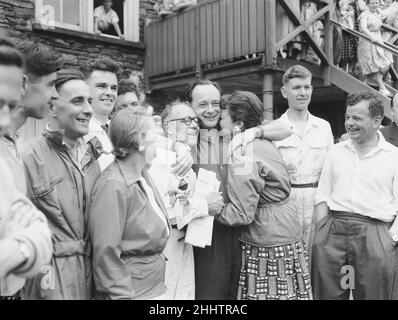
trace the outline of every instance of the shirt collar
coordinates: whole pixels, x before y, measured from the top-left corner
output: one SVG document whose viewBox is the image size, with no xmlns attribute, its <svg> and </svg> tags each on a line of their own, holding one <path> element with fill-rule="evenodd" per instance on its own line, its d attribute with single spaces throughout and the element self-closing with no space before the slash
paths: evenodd
<svg viewBox="0 0 398 320">
<path fill-rule="evenodd" d="M 370 157 L 376 154 L 377 152 L 382 151 L 390 151 L 394 149 L 395 147 L 391 144 L 386 141 L 383 134 L 379 130 L 377 133 L 379 141 L 376 147 L 370 151 L 368 153 L 365 157 Z M 356 152 L 355 148 L 351 139 L 348 139 L 348 140 L 341 143 L 341 145 L 348 148 L 352 151 L 356 153 Z"/>
<path fill-rule="evenodd" d="M 117 159 L 115 161 L 119 168 L 121 175 L 122 175 L 127 186 L 130 186 L 139 181 L 142 176 L 142 172 L 137 172 L 134 167 L 130 166 L 129 166 L 122 161 Z"/>
<path fill-rule="evenodd" d="M 64 142 L 64 135 L 62 132 L 58 131 L 51 131 L 47 128 L 44 133 L 43 135 L 48 139 L 52 141 L 57 146 L 70 151 L 70 147 Z M 78 156 L 79 163 L 87 152 L 89 148 L 88 144 L 85 142 L 83 138 L 79 138 L 77 141 L 76 149 L 76 153 Z"/>
<path fill-rule="evenodd" d="M 305 132 L 309 131 L 311 128 L 316 127 L 320 127 L 320 123 L 318 118 L 314 116 L 308 111 L 307 112 L 308 117 L 306 125 Z M 288 127 L 293 128 L 294 128 L 294 126 L 292 122 L 290 120 L 288 116 L 288 110 L 280 117 L 280 121 L 287 125 Z"/>
<path fill-rule="evenodd" d="M 90 119 L 90 123 L 89 125 L 92 130 L 94 130 L 102 132 L 107 133 L 103 128 L 103 124 L 99 121 L 93 117 Z M 104 124 L 109 126 L 109 125 L 111 121 L 109 120 Z"/>
</svg>

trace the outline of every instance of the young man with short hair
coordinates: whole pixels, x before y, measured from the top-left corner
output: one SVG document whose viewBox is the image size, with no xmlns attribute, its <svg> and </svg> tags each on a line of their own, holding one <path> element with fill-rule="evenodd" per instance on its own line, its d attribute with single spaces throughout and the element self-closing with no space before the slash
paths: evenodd
<svg viewBox="0 0 398 320">
<path fill-rule="evenodd" d="M 140 106 L 140 96 L 135 84 L 130 81 L 125 80 L 120 82 L 118 90 L 118 96 L 116 102 L 115 108 L 114 109 L 114 113 L 115 113 L 122 109 L 129 107 L 134 109 L 135 110 L 139 108 Z"/>
<path fill-rule="evenodd" d="M 86 143 L 83 137 L 89 133 L 89 123 L 93 114 L 91 93 L 83 75 L 79 70 L 68 70 L 58 71 L 55 85 L 59 96 L 53 103 L 48 112 L 48 126 L 43 135 L 28 141 L 23 152 L 23 158 L 27 177 L 29 196 L 38 208 L 46 215 L 51 229 L 54 254 L 51 263 L 43 268 L 40 274 L 28 282 L 21 294 L 23 298 L 30 299 L 57 300 L 88 300 L 92 298 L 92 289 L 91 244 L 89 240 L 87 220 L 87 214 L 93 184 L 100 174 L 100 169 L 97 160 L 101 147 L 99 142 L 95 137 Z"/>
<path fill-rule="evenodd" d="M 287 166 L 292 185 L 292 191 L 289 199 L 295 203 L 299 216 L 303 234 L 303 238 L 306 244 L 309 257 L 311 260 L 311 251 L 313 238 L 312 223 L 314 212 L 314 198 L 324 161 L 328 151 L 334 142 L 332 131 L 329 123 L 321 118 L 312 115 L 308 110 L 309 105 L 311 101 L 313 89 L 312 84 L 312 76 L 308 69 L 300 65 L 296 65 L 288 69 L 283 77 L 283 86 L 281 90 L 283 97 L 287 100 L 289 108 L 278 120 L 293 129 L 293 134 L 285 140 L 277 141 L 276 144 L 284 159 Z"/>
<path fill-rule="evenodd" d="M 26 194 L 26 186 L 22 160 L 19 153 L 19 145 L 18 132 L 26 122 L 28 118 L 38 119 L 39 120 L 45 118 L 52 100 L 58 97 L 55 87 L 56 72 L 62 64 L 62 60 L 58 54 L 50 48 L 42 44 L 26 40 L 20 42 L 17 46 L 22 54 L 24 59 L 24 82 L 22 93 L 22 101 L 12 111 L 11 124 L 9 130 L 5 136 L 0 139 L 0 154 L 7 162 L 13 173 L 18 188 L 22 193 Z M 10 80 L 13 75 L 7 73 L 7 76 Z"/>
<path fill-rule="evenodd" d="M 41 267 L 49 261 L 52 253 L 51 233 L 48 227 L 46 218 L 34 206 L 18 189 L 14 181 L 13 175 L 5 160 L 0 155 L 0 296 L 11 296 L 17 293 L 25 284 L 25 279 L 34 276 L 39 272 Z M 21 54 L 9 40 L 1 38 L 0 43 L 0 137 L 7 133 L 11 122 L 11 114 L 20 103 L 23 84 L 23 58 Z"/>
<path fill-rule="evenodd" d="M 82 70 L 84 74 L 91 93 L 92 99 L 93 116 L 90 122 L 89 129 L 89 133 L 87 137 L 85 137 L 86 141 L 90 141 L 93 137 L 97 137 L 101 143 L 103 148 L 103 153 L 99 159 L 99 162 L 102 172 L 113 162 L 114 158 L 112 152 L 113 148 L 108 133 L 108 129 L 110 122 L 109 117 L 115 106 L 117 98 L 118 88 L 118 76 L 121 70 L 119 65 L 113 60 L 109 58 L 97 58 L 99 59 L 92 60 L 82 67 Z"/>
</svg>

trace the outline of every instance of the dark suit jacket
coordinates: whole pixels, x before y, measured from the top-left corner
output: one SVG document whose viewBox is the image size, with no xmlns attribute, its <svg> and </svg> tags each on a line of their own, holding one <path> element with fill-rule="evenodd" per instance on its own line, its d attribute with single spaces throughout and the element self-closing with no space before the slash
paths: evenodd
<svg viewBox="0 0 398 320">
<path fill-rule="evenodd" d="M 397 124 L 393 123 L 392 124 L 388 126 L 381 129 L 380 130 L 383 134 L 387 142 L 391 143 L 392 144 L 397 147 L 398 147 L 398 128 Z"/>
</svg>

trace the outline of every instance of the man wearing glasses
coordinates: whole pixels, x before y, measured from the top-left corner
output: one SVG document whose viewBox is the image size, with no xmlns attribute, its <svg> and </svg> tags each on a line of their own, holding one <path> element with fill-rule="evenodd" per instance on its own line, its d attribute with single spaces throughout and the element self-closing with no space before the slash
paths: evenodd
<svg viewBox="0 0 398 320">
<path fill-rule="evenodd" d="M 193 170 L 182 176 L 172 174 L 170 164 L 174 162 L 166 159 L 167 154 L 158 149 L 157 156 L 149 172 L 154 180 L 164 200 L 173 229 L 164 252 L 167 258 L 166 267 L 166 285 L 167 289 L 166 298 L 170 300 L 195 300 L 195 283 L 193 249 L 191 244 L 185 243 L 185 227 L 193 220 L 217 213 L 223 205 L 223 200 L 220 194 L 210 194 L 207 199 L 197 199 L 193 197 L 196 181 L 196 176 Z M 198 138 L 200 121 L 188 104 L 176 101 L 165 107 L 161 117 L 164 136 L 172 142 L 172 151 L 181 148 L 196 148 Z"/>
<path fill-rule="evenodd" d="M 227 227 L 216 221 L 213 229 L 212 246 L 203 249 L 194 247 L 196 294 L 196 300 L 235 300 L 237 296 L 239 272 L 241 260 L 241 250 L 239 241 L 240 229 Z M 227 188 L 227 151 L 232 137 L 220 133 L 219 123 L 221 115 L 221 91 L 219 85 L 208 80 L 198 80 L 188 87 L 186 93 L 187 101 L 191 103 L 193 110 L 201 121 L 199 140 L 197 146 L 197 153 L 195 171 L 202 168 L 216 173 L 218 179 L 221 183 L 221 190 L 225 203 L 229 203 Z M 247 131 L 245 135 L 259 136 L 271 140 L 283 140 L 291 134 L 290 130 L 283 124 L 273 121 Z"/>
</svg>

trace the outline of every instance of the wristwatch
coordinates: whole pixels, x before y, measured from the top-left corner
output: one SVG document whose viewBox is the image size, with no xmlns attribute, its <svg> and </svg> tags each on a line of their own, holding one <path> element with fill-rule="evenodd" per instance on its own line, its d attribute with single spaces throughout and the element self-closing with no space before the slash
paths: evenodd
<svg viewBox="0 0 398 320">
<path fill-rule="evenodd" d="M 23 262 L 25 262 L 30 258 L 31 254 L 30 250 L 28 246 L 24 241 L 18 240 L 17 241 L 19 245 L 19 250 L 24 259 Z"/>
<path fill-rule="evenodd" d="M 398 235 L 391 235 L 390 233 L 392 240 L 395 242 L 393 243 L 397 243 L 398 241 Z"/>
</svg>

